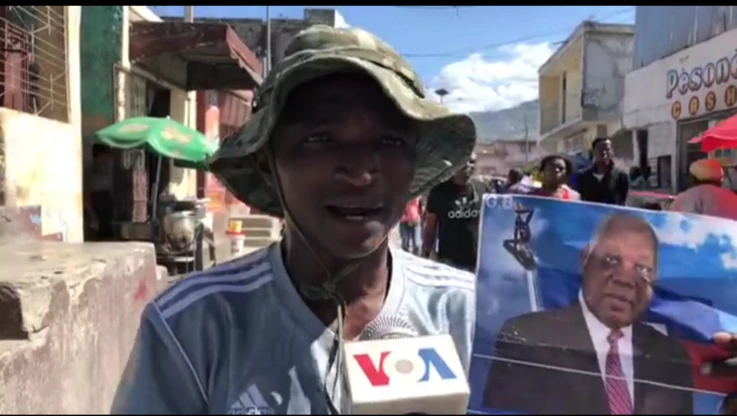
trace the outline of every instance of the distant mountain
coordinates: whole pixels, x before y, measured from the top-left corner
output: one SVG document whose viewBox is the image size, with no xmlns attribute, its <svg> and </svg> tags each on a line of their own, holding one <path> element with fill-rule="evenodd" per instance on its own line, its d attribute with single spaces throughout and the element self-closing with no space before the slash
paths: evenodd
<svg viewBox="0 0 737 416">
<path fill-rule="evenodd" d="M 529 139 L 536 140 L 538 136 L 539 116 L 539 100 L 524 102 L 514 107 L 498 111 L 474 112 L 469 114 L 476 124 L 479 143 L 490 143 L 497 140 L 524 139 L 525 135 L 525 126 L 527 126 Z"/>
</svg>

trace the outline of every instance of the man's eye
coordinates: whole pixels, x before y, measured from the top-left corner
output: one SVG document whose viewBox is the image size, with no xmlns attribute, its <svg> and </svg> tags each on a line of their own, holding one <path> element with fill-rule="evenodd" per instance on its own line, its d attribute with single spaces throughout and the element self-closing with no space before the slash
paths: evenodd
<svg viewBox="0 0 737 416">
<path fill-rule="evenodd" d="M 605 264 L 606 265 L 611 267 L 616 265 L 620 262 L 619 261 L 615 256 L 608 255 L 605 255 L 603 259 L 603 260 Z"/>
</svg>

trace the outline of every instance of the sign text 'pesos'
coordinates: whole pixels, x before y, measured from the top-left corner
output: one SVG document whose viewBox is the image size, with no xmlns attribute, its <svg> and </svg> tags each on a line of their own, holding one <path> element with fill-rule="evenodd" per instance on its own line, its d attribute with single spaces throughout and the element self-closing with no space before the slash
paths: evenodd
<svg viewBox="0 0 737 416">
<path fill-rule="evenodd" d="M 667 72 L 666 79 L 666 99 L 676 98 L 671 105 L 670 113 L 673 119 L 697 116 L 706 113 L 727 109 L 733 107 L 737 104 L 737 52 L 705 64 L 689 68 L 672 69 Z"/>
<path fill-rule="evenodd" d="M 392 385 L 413 384 L 430 381 L 433 372 L 442 380 L 456 379 L 456 375 L 435 348 L 421 348 L 416 351 L 385 351 L 380 353 L 378 357 L 367 354 L 355 354 L 354 359 L 373 387 Z"/>
</svg>

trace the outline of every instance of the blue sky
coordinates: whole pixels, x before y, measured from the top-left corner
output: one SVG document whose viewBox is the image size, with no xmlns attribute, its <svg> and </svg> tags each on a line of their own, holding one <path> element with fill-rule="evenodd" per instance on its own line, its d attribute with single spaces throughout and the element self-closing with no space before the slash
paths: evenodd
<svg viewBox="0 0 737 416">
<path fill-rule="evenodd" d="M 563 41 L 582 20 L 590 19 L 613 23 L 632 23 L 634 19 L 634 6 L 459 6 L 455 8 L 448 6 L 271 6 L 270 13 L 272 18 L 302 18 L 304 7 L 332 8 L 337 9 L 348 25 L 365 29 L 374 33 L 392 45 L 410 61 L 429 89 L 444 88 L 452 92 L 444 101 L 458 111 L 480 111 L 506 108 L 537 97 L 537 68 L 550 56 L 557 46 L 556 42 Z M 265 6 L 195 6 L 195 17 L 266 18 Z M 154 6 L 154 11 L 160 15 L 183 16 L 183 6 Z"/>
</svg>

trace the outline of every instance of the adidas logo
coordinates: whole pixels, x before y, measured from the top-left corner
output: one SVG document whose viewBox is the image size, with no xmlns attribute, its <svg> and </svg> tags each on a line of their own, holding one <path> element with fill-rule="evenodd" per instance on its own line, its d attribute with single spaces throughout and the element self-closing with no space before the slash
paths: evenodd
<svg viewBox="0 0 737 416">
<path fill-rule="evenodd" d="M 251 385 L 245 392 L 240 395 L 239 399 L 230 406 L 227 412 L 230 415 L 273 415 L 274 411 L 266 402 L 258 389 L 255 385 Z"/>
</svg>

